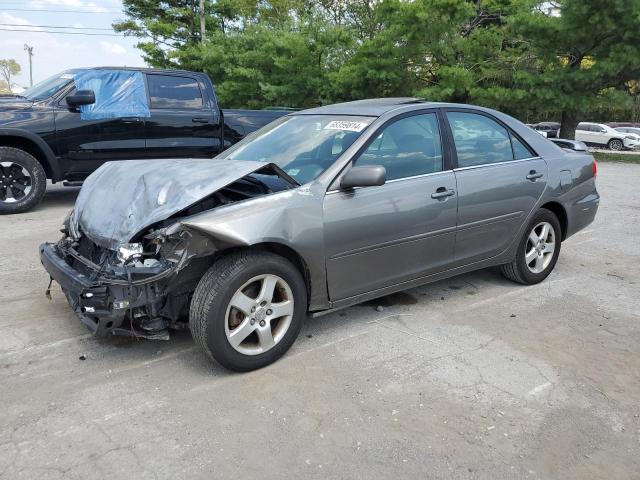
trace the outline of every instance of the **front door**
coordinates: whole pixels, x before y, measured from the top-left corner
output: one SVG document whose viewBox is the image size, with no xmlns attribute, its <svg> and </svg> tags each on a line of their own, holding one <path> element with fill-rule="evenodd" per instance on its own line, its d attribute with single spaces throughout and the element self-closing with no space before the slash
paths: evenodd
<svg viewBox="0 0 640 480">
<path fill-rule="evenodd" d="M 611 133 L 607 132 L 604 128 L 599 125 L 591 125 L 591 138 L 592 138 L 591 142 L 596 144 L 605 145 L 608 143 L 611 137 Z"/>
<path fill-rule="evenodd" d="M 387 172 L 387 182 L 381 186 L 329 191 L 324 200 L 324 231 L 327 256 L 326 263 L 330 299 L 334 301 L 373 291 L 444 270 L 453 259 L 455 235 L 457 203 L 455 176 L 448 168 L 444 158 L 438 118 L 434 111 L 413 113 L 385 126 L 353 161 L 354 165 L 383 165 Z"/>
<path fill-rule="evenodd" d="M 70 173 L 68 179 L 82 179 L 101 165 L 107 161 L 143 158 L 145 154 L 145 118 L 133 117 L 109 118 L 82 120 L 80 111 L 76 109 L 70 109 L 65 102 L 66 94 L 54 107 L 57 153 L 63 165 L 63 170 Z M 75 93 L 75 88 L 71 88 L 67 95 Z"/>
<path fill-rule="evenodd" d="M 445 112 L 453 135 L 457 156 L 457 166 L 454 170 L 458 189 L 458 222 L 455 253 L 456 265 L 467 264 L 496 256 L 507 248 L 517 233 L 522 223 L 528 216 L 540 198 L 545 188 L 547 179 L 547 166 L 544 160 L 536 155 L 516 135 L 494 119 L 486 115 L 459 110 Z"/>
<path fill-rule="evenodd" d="M 213 108 L 203 97 L 201 87 L 196 78 L 182 75 L 158 74 L 147 74 L 147 83 L 151 116 L 146 123 L 146 155 L 150 158 L 188 158 L 192 157 L 211 158 L 220 151 L 218 120 Z"/>
</svg>

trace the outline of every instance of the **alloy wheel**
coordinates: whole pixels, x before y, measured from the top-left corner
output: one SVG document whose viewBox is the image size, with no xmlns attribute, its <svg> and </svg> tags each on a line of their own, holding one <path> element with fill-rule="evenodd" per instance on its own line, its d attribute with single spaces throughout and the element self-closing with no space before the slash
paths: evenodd
<svg viewBox="0 0 640 480">
<path fill-rule="evenodd" d="M 609 144 L 609 148 L 612 150 L 616 150 L 617 151 L 622 150 L 623 146 L 623 144 L 621 140 L 615 139 L 613 140 L 611 140 Z"/>
<path fill-rule="evenodd" d="M 8 161 L 0 162 L 0 202 L 7 203 L 13 203 L 18 202 L 27 197 L 31 192 L 33 185 L 32 177 L 28 171 L 22 166 L 16 163 Z"/>
<path fill-rule="evenodd" d="M 556 236 L 553 226 L 547 222 L 541 222 L 534 227 L 530 232 L 525 250 L 525 262 L 532 273 L 538 274 L 544 271 L 550 264 L 555 250 Z"/>
<path fill-rule="evenodd" d="M 269 274 L 263 274 L 252 278 L 237 290 L 232 297 L 227 308 L 225 318 L 225 332 L 230 345 L 237 351 L 246 355 L 255 355 L 263 353 L 271 349 L 283 339 L 291 324 L 294 311 L 294 297 L 290 286 L 280 276 Z"/>
</svg>

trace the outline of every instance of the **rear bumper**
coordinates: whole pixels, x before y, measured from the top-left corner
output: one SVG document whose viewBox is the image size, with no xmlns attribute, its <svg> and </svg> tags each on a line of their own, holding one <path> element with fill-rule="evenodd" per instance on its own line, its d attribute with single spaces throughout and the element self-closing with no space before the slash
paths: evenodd
<svg viewBox="0 0 640 480">
<path fill-rule="evenodd" d="M 568 223 L 568 229 L 566 237 L 568 237 L 583 229 L 594 221 L 599 205 L 600 199 L 598 192 L 594 189 L 592 192 L 584 196 L 574 203 L 567 209 Z"/>
<path fill-rule="evenodd" d="M 70 305 L 80 319 L 95 336 L 124 335 L 130 335 L 132 331 L 127 315 L 133 308 L 145 305 L 151 300 L 157 299 L 157 292 L 153 291 L 153 295 L 149 296 L 149 288 L 153 289 L 154 285 L 150 284 L 141 286 L 131 285 L 110 284 L 102 279 L 98 282 L 93 280 L 70 266 L 61 255 L 56 245 L 45 243 L 39 247 L 41 263 L 52 279 L 60 285 Z"/>
</svg>

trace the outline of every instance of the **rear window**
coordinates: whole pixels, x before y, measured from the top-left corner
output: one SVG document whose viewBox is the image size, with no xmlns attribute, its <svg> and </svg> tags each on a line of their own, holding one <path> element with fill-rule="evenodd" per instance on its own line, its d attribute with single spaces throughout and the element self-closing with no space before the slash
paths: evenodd
<svg viewBox="0 0 640 480">
<path fill-rule="evenodd" d="M 151 108 L 160 109 L 197 109 L 202 108 L 203 104 L 202 95 L 197 80 L 190 77 L 159 75 L 147 75 L 147 79 Z"/>
</svg>

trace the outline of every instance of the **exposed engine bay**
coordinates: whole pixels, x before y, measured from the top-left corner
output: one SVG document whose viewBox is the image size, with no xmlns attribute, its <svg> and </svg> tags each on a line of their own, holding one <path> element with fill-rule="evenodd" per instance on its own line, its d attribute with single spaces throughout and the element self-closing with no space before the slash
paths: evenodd
<svg viewBox="0 0 640 480">
<path fill-rule="evenodd" d="M 291 189 L 298 185 L 276 166 L 260 164 L 260 168 L 238 179 L 135 233 L 125 242 L 119 242 L 114 249 L 85 231 L 81 222 L 77 220 L 78 206 L 68 217 L 62 230 L 64 236 L 55 244 L 41 245 L 41 256 L 52 278 L 60 284 L 70 304 L 81 319 L 95 335 L 124 335 L 155 339 L 169 339 L 169 329 L 186 328 L 191 297 L 198 282 L 219 254 L 220 244 L 200 233 L 181 226 L 181 220 L 196 216 L 200 213 L 239 202 Z"/>
</svg>

